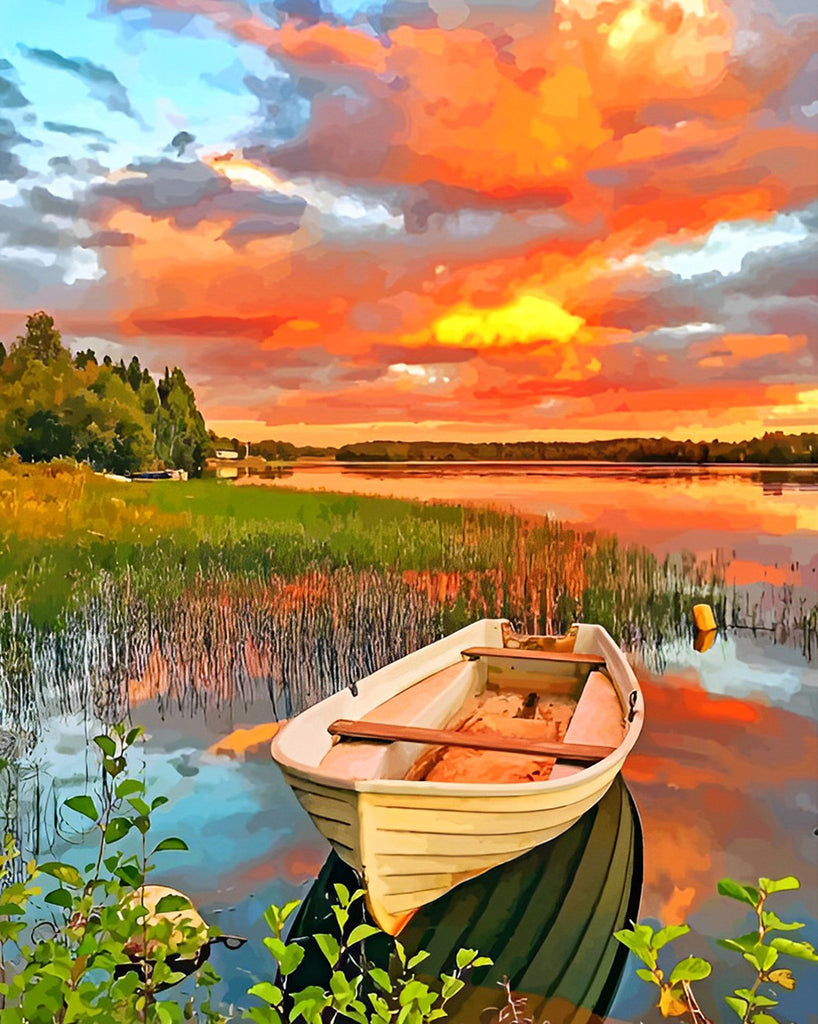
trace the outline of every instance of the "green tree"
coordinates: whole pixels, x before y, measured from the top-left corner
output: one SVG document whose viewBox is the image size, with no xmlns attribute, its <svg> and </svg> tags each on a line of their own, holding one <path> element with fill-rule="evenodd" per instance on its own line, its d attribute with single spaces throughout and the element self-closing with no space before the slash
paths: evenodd
<svg viewBox="0 0 818 1024">
<path fill-rule="evenodd" d="M 185 470 L 192 475 L 198 475 L 201 471 L 207 451 L 211 443 L 202 417 L 197 408 L 194 393 L 187 383 L 183 371 L 175 367 L 171 373 L 166 366 L 164 378 L 159 382 L 157 390 L 160 402 L 155 428 L 156 444 L 155 448 L 156 454 L 165 464 Z"/>
<path fill-rule="evenodd" d="M 64 351 L 61 340 L 61 335 L 54 325 L 54 319 L 43 311 L 39 311 L 28 316 L 26 322 L 26 334 L 17 337 L 18 345 L 32 356 L 45 364 L 52 362 Z"/>
</svg>

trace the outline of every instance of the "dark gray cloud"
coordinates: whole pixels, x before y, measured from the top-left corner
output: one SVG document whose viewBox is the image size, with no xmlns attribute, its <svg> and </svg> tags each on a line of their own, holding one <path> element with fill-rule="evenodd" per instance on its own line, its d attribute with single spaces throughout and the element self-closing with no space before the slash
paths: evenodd
<svg viewBox="0 0 818 1024">
<path fill-rule="evenodd" d="M 192 228 L 205 220 L 233 220 L 234 224 L 221 236 L 237 245 L 264 235 L 290 233 L 295 230 L 306 207 L 305 201 L 298 197 L 234 186 L 228 178 L 199 161 L 179 161 L 163 158 L 156 160 L 143 160 L 129 165 L 128 170 L 136 172 L 136 176 L 100 184 L 92 189 L 92 195 L 104 201 L 123 203 L 154 217 L 166 217 L 182 228 Z"/>
<path fill-rule="evenodd" d="M 64 155 L 49 158 L 48 164 L 55 176 L 63 176 L 68 175 L 78 178 L 89 178 L 106 175 L 109 169 L 93 158 L 81 158 L 76 160 Z"/>
<path fill-rule="evenodd" d="M 26 171 L 17 154 L 12 151 L 16 146 L 31 141 L 24 136 L 20 134 L 12 121 L 6 118 L 0 117 L 0 179 L 13 182 L 25 177 Z"/>
<path fill-rule="evenodd" d="M 47 121 L 43 121 L 43 127 L 49 131 L 74 137 L 87 137 L 110 143 L 115 141 L 102 132 L 96 129 L 61 122 Z"/>
<path fill-rule="evenodd" d="M 0 203 L 0 234 L 5 236 L 4 247 L 32 248 L 52 251 L 64 248 L 72 242 L 72 234 L 45 221 L 28 206 L 11 206 Z"/>
<path fill-rule="evenodd" d="M 135 172 L 135 176 L 123 178 L 115 182 L 107 182 L 94 187 L 95 196 L 110 198 L 151 215 L 174 216 L 183 211 L 190 213 L 198 206 L 231 191 L 231 184 L 227 178 L 199 161 L 179 162 L 163 158 L 154 160 L 141 160 L 128 165 L 127 171 Z"/>
<path fill-rule="evenodd" d="M 81 244 L 82 248 L 89 249 L 95 249 L 111 247 L 128 247 L 134 244 L 136 240 L 134 234 L 108 229 L 95 232 L 90 236 L 82 240 Z"/>
<path fill-rule="evenodd" d="M 82 57 L 67 58 L 54 51 L 21 46 L 21 51 L 27 57 L 53 69 L 65 71 L 82 81 L 88 88 L 91 97 L 104 104 L 109 111 L 122 113 L 141 123 L 141 119 L 133 109 L 126 89 L 113 72 Z"/>
<path fill-rule="evenodd" d="M 293 233 L 299 229 L 299 220 L 279 220 L 257 217 L 237 221 L 223 233 L 220 237 L 235 247 L 240 247 L 252 241 L 267 237 L 271 237 Z"/>
<path fill-rule="evenodd" d="M 48 214 L 63 217 L 74 217 L 79 213 L 81 205 L 78 201 L 57 196 L 44 187 L 40 186 L 35 186 L 26 193 L 30 208 L 35 212 L 42 215 Z"/>
<path fill-rule="evenodd" d="M 0 59 L 0 108 L 12 109 L 29 106 L 30 102 L 23 94 L 16 83 L 13 65 L 5 59 Z"/>
<path fill-rule="evenodd" d="M 195 141 L 195 136 L 184 130 L 177 133 L 170 142 L 170 147 L 174 149 L 179 157 L 183 156 L 186 149 L 190 145 Z"/>
<path fill-rule="evenodd" d="M 601 315 L 591 310 L 587 314 L 603 325 L 641 333 L 644 344 L 665 351 L 679 351 L 712 335 L 770 334 L 805 335 L 809 341 L 804 355 L 815 373 L 818 365 L 818 233 L 805 239 L 751 252 L 744 257 L 739 271 L 725 276 L 715 271 L 686 279 L 667 272 L 624 279 Z M 777 355 L 754 367 L 770 377 Z M 698 329 L 692 335 L 687 326 L 692 324 L 713 324 L 711 332 Z M 812 212 L 808 209 L 797 215 L 806 227 Z M 586 313 L 580 298 L 572 309 L 579 315 Z"/>
<path fill-rule="evenodd" d="M 420 186 L 409 187 L 404 191 L 403 210 L 407 232 L 425 232 L 431 218 L 437 214 L 449 214 L 466 210 L 511 213 L 523 211 L 529 212 L 554 209 L 563 205 L 571 198 L 568 189 L 545 186 L 538 190 L 520 191 L 506 198 L 500 198 L 482 193 L 472 189 L 429 181 Z"/>
</svg>

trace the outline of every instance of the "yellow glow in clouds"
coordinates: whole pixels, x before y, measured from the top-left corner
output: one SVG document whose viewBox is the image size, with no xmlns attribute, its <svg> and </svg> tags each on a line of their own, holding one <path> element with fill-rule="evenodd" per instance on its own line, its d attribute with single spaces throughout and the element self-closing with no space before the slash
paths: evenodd
<svg viewBox="0 0 818 1024">
<path fill-rule="evenodd" d="M 506 346 L 536 342 L 553 341 L 563 344 L 571 340 L 585 320 L 567 312 L 558 304 L 550 300 L 534 296 L 524 296 L 504 306 L 493 310 L 476 310 L 470 307 L 446 315 L 436 321 L 433 330 L 439 343 L 456 346 L 467 345 L 473 347 Z"/>
</svg>

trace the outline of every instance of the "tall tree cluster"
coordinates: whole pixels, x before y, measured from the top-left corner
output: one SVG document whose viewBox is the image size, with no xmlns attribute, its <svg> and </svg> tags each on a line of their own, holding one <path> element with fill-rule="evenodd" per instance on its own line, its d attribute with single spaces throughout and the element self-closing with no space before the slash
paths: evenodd
<svg viewBox="0 0 818 1024">
<path fill-rule="evenodd" d="M 26 329 L 8 349 L 0 344 L 0 453 L 16 452 L 24 461 L 40 461 L 67 456 L 89 463 L 96 469 L 125 474 L 153 467 L 177 467 L 195 475 L 200 472 L 210 443 L 194 394 L 180 369 L 166 370 L 157 385 L 147 368 L 142 368 L 137 357 L 115 364 L 108 355 L 99 361 L 91 349 L 73 355 L 65 346 L 51 316 L 41 310 L 27 317 Z"/>
</svg>

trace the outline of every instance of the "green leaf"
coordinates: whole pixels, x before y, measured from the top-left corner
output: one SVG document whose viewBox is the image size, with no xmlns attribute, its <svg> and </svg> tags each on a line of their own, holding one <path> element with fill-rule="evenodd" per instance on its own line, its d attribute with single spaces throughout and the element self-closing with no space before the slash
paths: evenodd
<svg viewBox="0 0 818 1024">
<path fill-rule="evenodd" d="M 333 885 L 340 906 L 344 908 L 348 907 L 350 900 L 350 892 L 348 888 L 341 883 L 336 883 Z"/>
<path fill-rule="evenodd" d="M 781 953 L 801 959 L 812 961 L 818 961 L 818 955 L 813 947 L 810 943 L 802 941 L 796 941 L 782 937 L 777 937 L 772 939 L 770 944 L 772 948 Z"/>
<path fill-rule="evenodd" d="M 133 821 L 133 825 L 144 835 L 150 830 L 150 818 L 140 813 Z"/>
<path fill-rule="evenodd" d="M 778 958 L 778 953 L 773 945 L 766 946 L 762 943 L 758 943 L 754 948 L 752 952 L 760 971 L 766 971 L 771 968 Z"/>
<path fill-rule="evenodd" d="M 673 925 L 665 927 L 656 932 L 653 937 L 652 944 L 653 948 L 658 950 L 664 947 L 668 942 L 672 941 L 681 936 L 688 933 L 690 930 L 689 925 L 683 924 L 681 925 Z"/>
<path fill-rule="evenodd" d="M 464 988 L 465 983 L 462 979 L 452 976 L 446 975 L 442 975 L 443 983 L 441 994 L 442 998 L 447 1001 Z"/>
<path fill-rule="evenodd" d="M 700 980 L 709 976 L 712 970 L 711 964 L 707 961 L 701 958 L 690 956 L 679 962 L 672 970 L 669 979 L 670 983 L 685 981 L 693 981 Z"/>
<path fill-rule="evenodd" d="M 766 911 L 762 913 L 762 923 L 767 931 L 775 930 L 782 931 L 788 931 L 797 930 L 804 927 L 804 923 L 796 922 L 783 922 L 775 913 Z"/>
<path fill-rule="evenodd" d="M 72 888 L 82 888 L 84 883 L 82 876 L 76 868 L 71 865 L 60 862 L 47 862 L 39 865 L 40 872 L 56 878 L 60 881 Z"/>
<path fill-rule="evenodd" d="M 394 950 L 402 967 L 405 968 L 406 964 L 405 948 L 399 940 L 395 939 L 394 944 Z"/>
<path fill-rule="evenodd" d="M 159 852 L 166 851 L 187 851 L 189 848 L 185 841 L 177 837 L 169 837 L 159 842 L 152 852 L 152 855 Z"/>
<path fill-rule="evenodd" d="M 126 885 L 134 889 L 141 885 L 144 881 L 144 876 L 137 866 L 132 864 L 123 864 L 114 871 L 114 875 L 122 881 Z"/>
<path fill-rule="evenodd" d="M 116 785 L 115 792 L 117 797 L 121 799 L 126 797 L 135 793 L 144 793 L 145 787 L 141 781 L 134 779 L 125 779 Z"/>
<path fill-rule="evenodd" d="M 296 943 L 286 944 L 279 938 L 266 937 L 263 941 L 279 965 L 280 973 L 284 976 L 291 974 L 299 965 L 304 958 L 305 952 L 303 948 Z"/>
<path fill-rule="evenodd" d="M 78 795 L 65 800 L 64 805 L 69 808 L 76 811 L 94 822 L 98 820 L 99 814 L 93 799 L 89 796 L 85 795 Z"/>
<path fill-rule="evenodd" d="M 294 900 L 286 903 L 280 910 L 280 918 L 283 924 L 289 917 L 300 905 L 301 901 L 299 900 Z"/>
<path fill-rule="evenodd" d="M 407 969 L 411 970 L 427 959 L 431 954 L 425 950 L 421 950 L 407 961 Z"/>
<path fill-rule="evenodd" d="M 372 936 L 379 933 L 380 929 L 371 925 L 365 924 L 361 924 L 353 928 L 347 941 L 347 945 L 351 946 Z"/>
<path fill-rule="evenodd" d="M 726 996 L 725 1001 L 730 1008 L 734 1010 L 738 1017 L 743 1021 L 748 1004 L 745 1000 L 737 998 L 733 996 Z"/>
<path fill-rule="evenodd" d="M 387 992 L 392 992 L 392 983 L 389 975 L 385 970 L 378 968 L 371 968 L 369 971 L 369 975 L 378 987 Z"/>
<path fill-rule="evenodd" d="M 127 818 L 121 817 L 115 817 L 110 820 L 105 830 L 104 837 L 106 843 L 113 843 L 117 842 L 126 836 L 129 832 L 132 826 L 131 822 Z"/>
<path fill-rule="evenodd" d="M 93 742 L 109 757 L 113 757 L 116 752 L 116 743 L 110 736 L 104 735 L 99 735 L 93 738 Z"/>
<path fill-rule="evenodd" d="M 744 902 L 754 907 L 758 904 L 760 896 L 758 890 L 751 886 L 739 883 L 729 878 L 725 878 L 718 881 L 717 890 L 719 894 Z"/>
<path fill-rule="evenodd" d="M 382 1020 L 386 1022 L 390 1021 L 391 1015 L 387 1002 L 379 995 L 371 993 L 368 997 L 378 1017 Z"/>
<path fill-rule="evenodd" d="M 652 968 L 656 966 L 656 955 L 650 948 L 643 938 L 632 930 L 627 929 L 614 932 L 614 937 L 623 944 L 642 960 L 648 968 Z"/>
<path fill-rule="evenodd" d="M 159 795 L 152 800 L 150 805 L 151 811 L 153 811 L 169 802 L 169 798 L 165 796 Z"/>
<path fill-rule="evenodd" d="M 764 1012 L 759 1013 L 754 1013 L 750 1019 L 752 1024 L 779 1024 L 776 1018 Z"/>
<path fill-rule="evenodd" d="M 483 956 L 478 956 L 470 967 L 477 968 L 485 966 L 491 966 L 494 962 L 491 958 Z"/>
<path fill-rule="evenodd" d="M 456 955 L 456 964 L 458 969 L 462 969 L 471 964 L 478 954 L 477 950 L 461 948 L 458 951 Z"/>
<path fill-rule="evenodd" d="M 155 912 L 159 914 L 170 913 L 181 910 L 188 909 L 192 907 L 191 901 L 186 897 L 178 894 L 167 894 L 159 899 L 155 908 Z"/>
<path fill-rule="evenodd" d="M 328 962 L 330 966 L 334 968 L 338 961 L 340 953 L 340 947 L 339 943 L 335 937 L 331 935 L 322 933 L 314 936 L 315 940 Z"/>
<path fill-rule="evenodd" d="M 748 1005 L 757 1003 L 759 1000 L 765 998 L 756 995 L 750 990 L 746 988 L 738 988 L 734 990 L 734 994 L 740 998 L 747 1001 Z M 773 1001 L 766 1004 L 767 1005 L 776 1005 Z M 759 1005 L 765 1005 L 765 1003 L 760 1001 Z"/>
<path fill-rule="evenodd" d="M 50 892 L 44 897 L 44 901 L 49 904 L 62 907 L 67 909 L 73 907 L 73 900 L 71 895 L 66 889 L 60 888 Z"/>
<path fill-rule="evenodd" d="M 140 725 L 134 727 L 129 730 L 125 737 L 125 746 L 131 746 L 140 737 L 144 734 L 144 727 Z"/>
<path fill-rule="evenodd" d="M 794 876 L 787 876 L 777 880 L 766 878 L 759 878 L 759 887 L 768 894 L 784 891 L 796 890 L 800 888 L 800 881 Z"/>
<path fill-rule="evenodd" d="M 127 798 L 128 802 L 140 816 L 147 818 L 150 814 L 150 807 L 142 797 L 136 796 L 134 795 Z"/>
<path fill-rule="evenodd" d="M 638 968 L 635 973 L 643 980 L 652 984 L 659 985 L 659 983 L 652 971 L 645 968 Z"/>
<path fill-rule="evenodd" d="M 356 996 L 357 984 L 352 984 L 341 971 L 334 971 L 331 976 L 330 981 L 330 990 L 339 1008 L 344 1007 Z"/>
<path fill-rule="evenodd" d="M 273 1005 L 278 1005 L 281 1001 L 283 993 L 279 987 L 268 982 L 260 982 L 248 989 L 248 994 L 255 996 Z"/>
<path fill-rule="evenodd" d="M 717 940 L 718 944 L 725 948 L 738 951 L 743 953 L 750 952 L 758 942 L 758 932 L 755 931 L 733 939 L 721 939 Z"/>
</svg>

